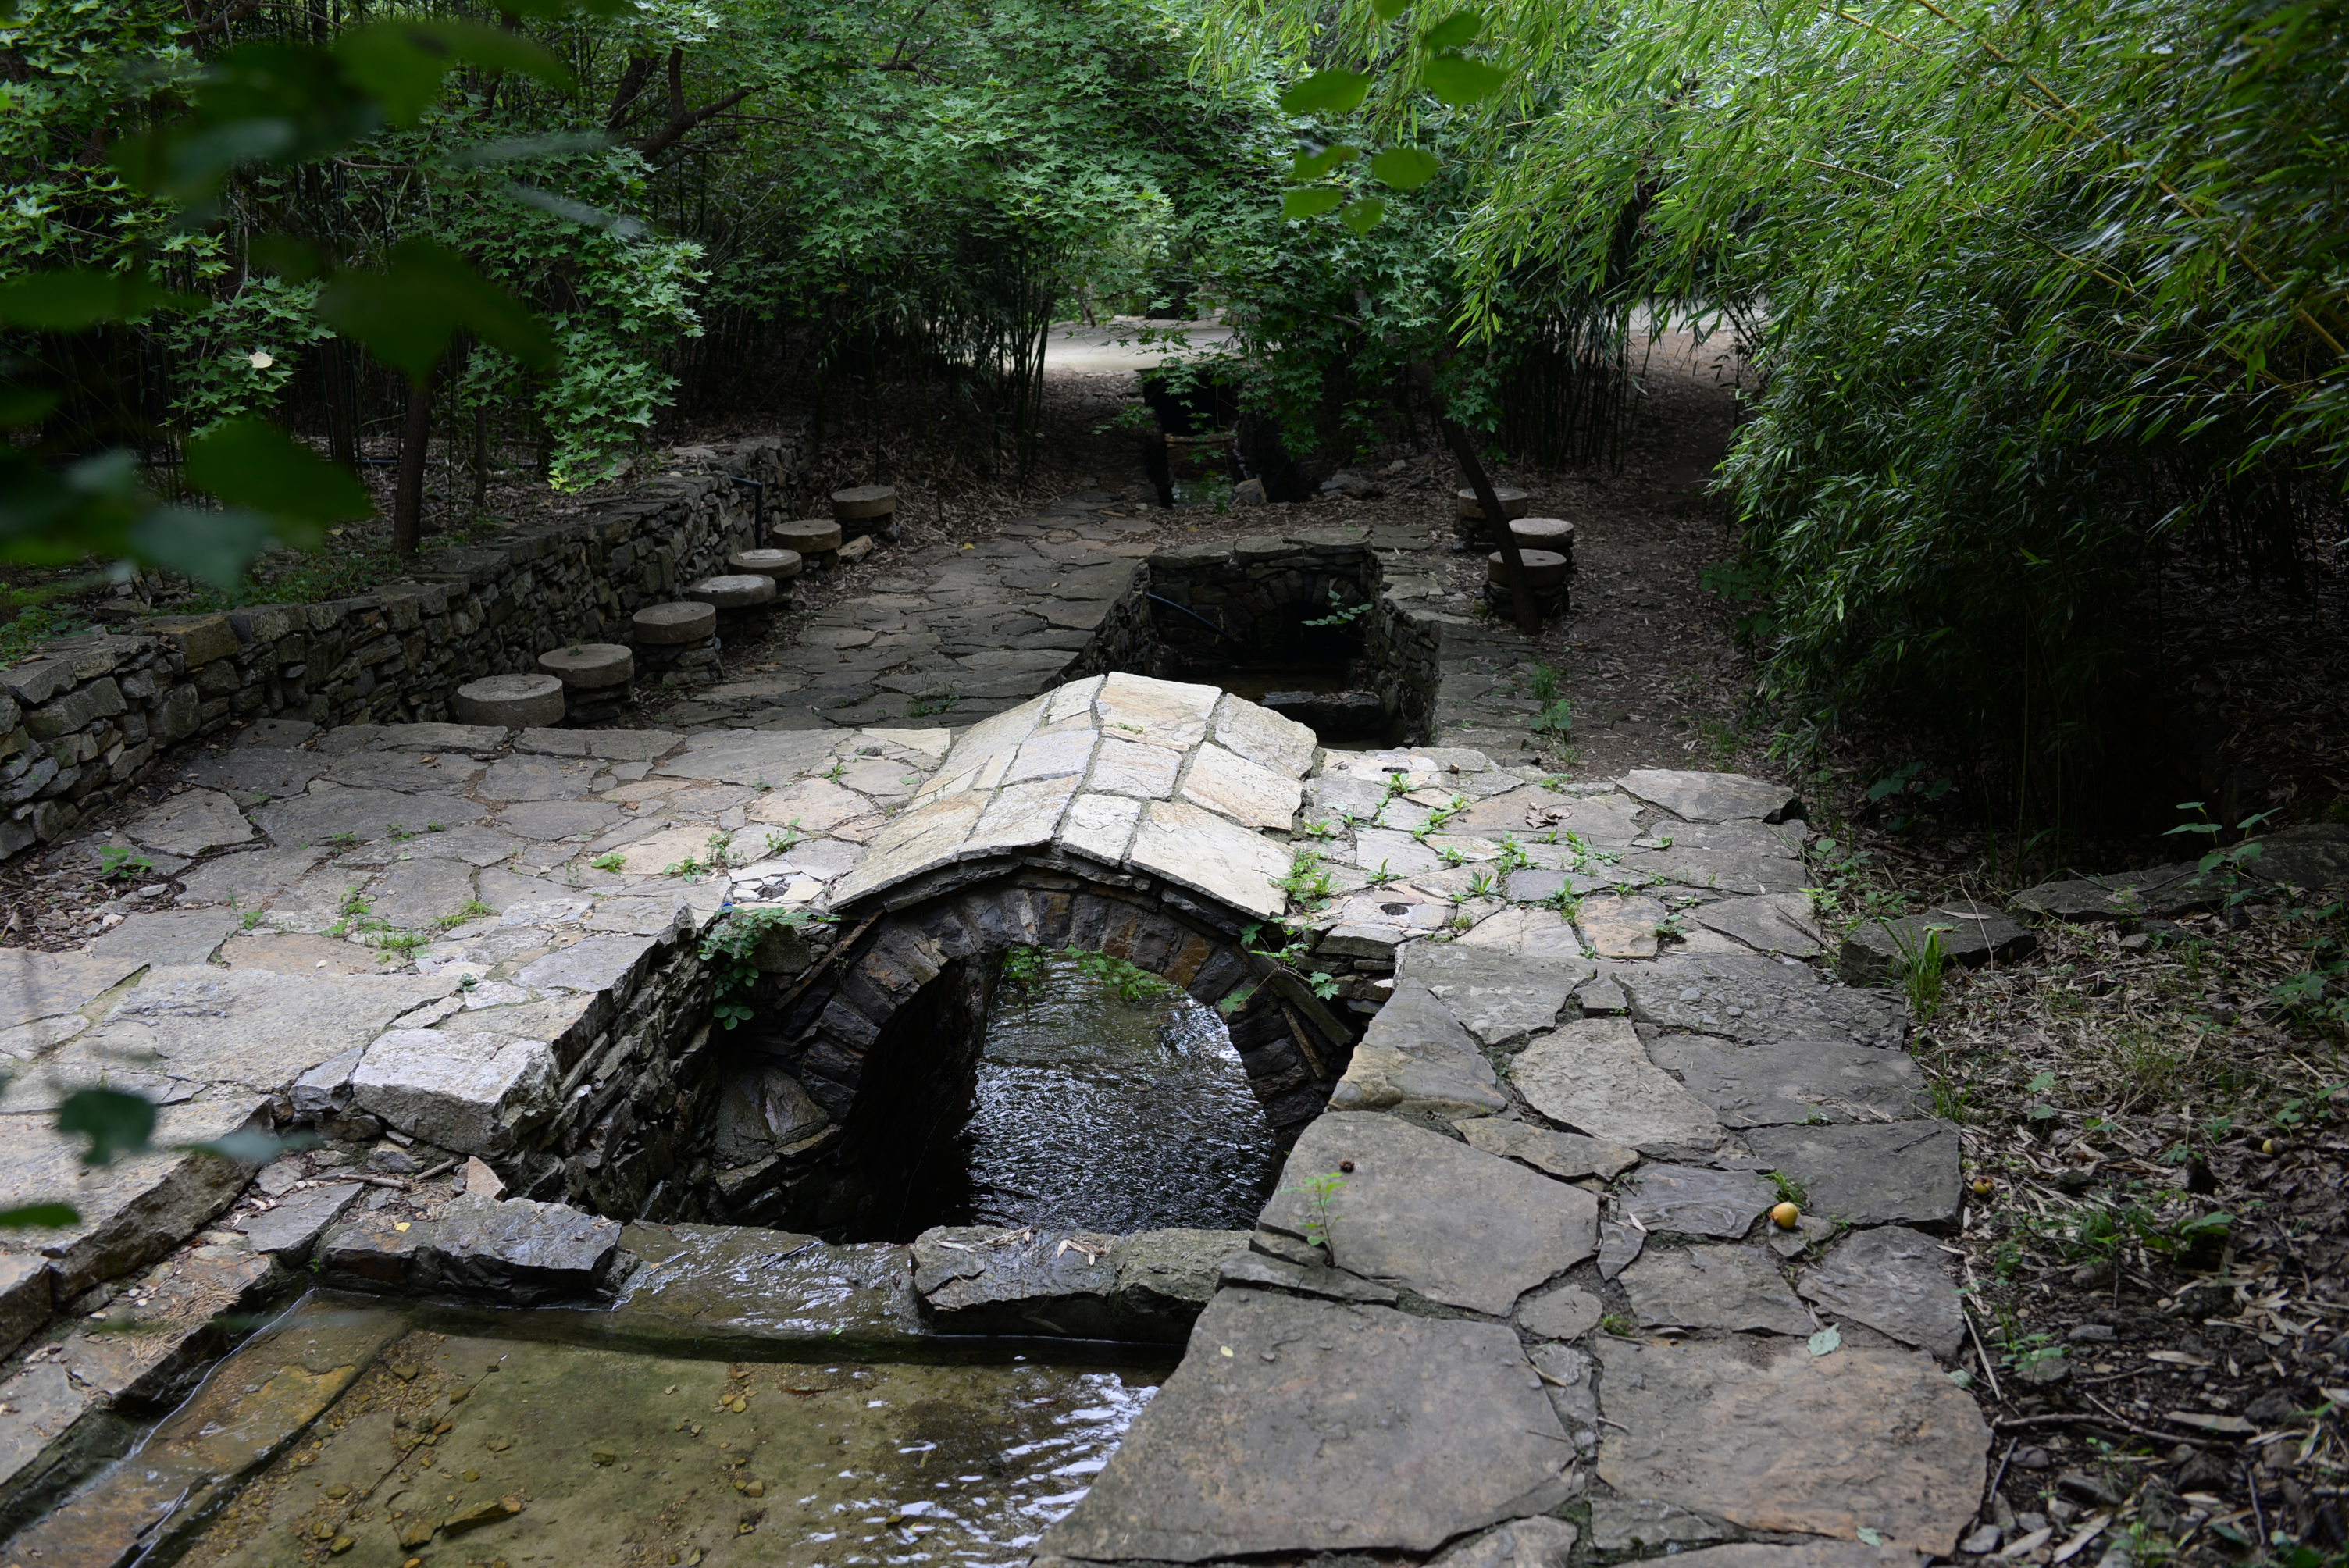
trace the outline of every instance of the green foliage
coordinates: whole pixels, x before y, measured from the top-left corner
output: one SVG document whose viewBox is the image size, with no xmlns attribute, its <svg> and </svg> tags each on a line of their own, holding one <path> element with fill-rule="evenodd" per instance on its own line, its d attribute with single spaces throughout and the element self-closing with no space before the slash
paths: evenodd
<svg viewBox="0 0 2349 1568">
<path fill-rule="evenodd" d="M 1947 961 L 1942 938 L 1949 926 L 1926 926 L 1920 940 L 1903 948 L 1900 980 L 1912 1016 L 1920 1022 L 1930 1018 L 1938 1010 L 1942 994 Z"/>
<path fill-rule="evenodd" d="M 726 1030 L 731 1030 L 756 1016 L 748 1002 L 762 973 L 756 963 L 757 949 L 774 927 L 803 927 L 812 919 L 802 912 L 768 909 L 735 909 L 724 913 L 703 937 L 698 949 L 699 956 L 711 966 L 714 982 L 712 1016 Z"/>
<path fill-rule="evenodd" d="M 101 845 L 97 851 L 101 880 L 126 879 L 151 872 L 154 868 L 152 861 L 144 853 L 128 846 L 114 844 Z"/>
<path fill-rule="evenodd" d="M 1310 1206 L 1310 1215 L 1303 1225 L 1306 1240 L 1310 1243 L 1328 1249 L 1332 1215 L 1330 1201 L 1348 1185 L 1342 1174 L 1332 1171 L 1306 1177 L 1288 1190 L 1303 1193 Z"/>
<path fill-rule="evenodd" d="M 1402 132 L 1442 150 L 1443 242 L 1464 307 L 1438 315 L 1466 347 L 1501 351 L 1526 330 L 1520 298 L 1531 273 L 1563 300 L 1644 307 L 1734 335 L 1753 355 L 1738 429 L 1722 479 L 1739 531 L 1739 560 L 1706 581 L 1737 601 L 1764 681 L 1798 745 L 1857 716 L 1941 735 L 2003 759 L 2002 786 L 2041 820 L 2091 798 L 2131 716 L 2112 696 L 2150 648 L 2144 597 L 2168 562 L 2289 578 L 2337 517 L 2349 439 L 2349 257 L 2337 242 L 2349 165 L 2337 152 L 2349 115 L 2349 6 L 2341 0 L 2064 0 L 2044 6 L 1767 0 L 1752 5 L 1542 0 L 1490 12 L 1469 60 L 1422 54 L 1415 76 L 1457 108 L 1434 110 L 1411 87 L 1413 56 L 1371 7 L 1220 0 L 1210 43 L 1214 61 L 1392 61 L 1349 123 L 1313 134 L 1355 146 Z M 1363 284 L 1383 330 L 1413 311 L 1413 290 Z M 1331 234 L 1359 278 L 1369 246 Z"/>
</svg>

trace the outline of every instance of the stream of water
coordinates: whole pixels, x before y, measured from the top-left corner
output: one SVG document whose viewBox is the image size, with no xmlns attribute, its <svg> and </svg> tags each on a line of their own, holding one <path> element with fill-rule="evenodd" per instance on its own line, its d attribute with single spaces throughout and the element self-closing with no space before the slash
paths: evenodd
<svg viewBox="0 0 2349 1568">
<path fill-rule="evenodd" d="M 926 1223 L 1029 1224 L 1121 1233 L 1162 1227 L 1242 1229 L 1254 1225 L 1283 1153 L 1218 1014 L 1175 990 L 1140 1002 L 1121 997 L 1114 983 L 1074 958 L 1047 957 L 1022 998 L 1007 988 L 988 1025 L 978 1077 L 976 1109 L 961 1137 L 960 1177 L 942 1184 Z"/>
<path fill-rule="evenodd" d="M 270 1465 L 201 1536 L 182 1562 L 250 1568 L 332 1561 L 341 1568 L 396 1568 L 413 1560 L 496 1568 L 750 1563 L 828 1568 L 929 1564 L 1007 1568 L 1026 1560 L 1039 1534 L 1081 1498 L 1162 1376 L 1147 1367 L 729 1361 L 424 1328 L 394 1344 L 292 1450 Z"/>
</svg>

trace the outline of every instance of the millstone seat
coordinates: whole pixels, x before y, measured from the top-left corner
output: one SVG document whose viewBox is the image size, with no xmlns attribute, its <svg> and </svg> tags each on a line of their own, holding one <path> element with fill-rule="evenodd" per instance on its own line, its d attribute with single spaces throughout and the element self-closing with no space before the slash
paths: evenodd
<svg viewBox="0 0 2349 1568">
<path fill-rule="evenodd" d="M 894 487 L 875 484 L 853 487 L 835 491 L 831 497 L 834 518 L 840 522 L 843 536 L 853 539 L 874 532 L 893 537 L 897 500 Z"/>
<path fill-rule="evenodd" d="M 692 601 L 679 601 L 648 606 L 635 613 L 630 624 L 636 648 L 649 670 L 664 672 L 715 667 L 719 648 L 718 610 L 712 603 Z"/>
<path fill-rule="evenodd" d="M 595 690 L 626 686 L 634 675 L 634 653 L 627 645 L 613 644 L 576 644 L 542 653 L 538 661 L 543 672 L 556 676 L 568 691 Z"/>
<path fill-rule="evenodd" d="M 1550 551 L 1521 548 L 1519 556 L 1537 604 L 1547 614 L 1561 614 L 1567 605 L 1570 563 L 1565 555 Z M 1487 602 L 1498 608 L 1506 608 L 1512 598 L 1504 557 L 1498 551 L 1488 553 L 1485 593 Z"/>
<path fill-rule="evenodd" d="M 768 531 L 769 545 L 800 554 L 807 563 L 819 568 L 835 565 L 843 542 L 843 529 L 834 520 L 812 518 L 782 521 L 772 524 Z"/>
<path fill-rule="evenodd" d="M 771 579 L 780 593 L 786 592 L 786 584 L 803 572 L 803 557 L 794 550 L 777 548 L 759 548 L 736 552 L 729 557 L 730 574 L 757 574 Z"/>
<path fill-rule="evenodd" d="M 509 675 L 487 677 L 458 687 L 453 707 L 461 724 L 517 728 L 559 726 L 565 714 L 564 683 L 553 675 Z"/>
<path fill-rule="evenodd" d="M 1512 520 L 1528 517 L 1531 508 L 1530 492 L 1512 487 L 1495 486 L 1495 495 L 1506 515 Z M 1475 491 L 1471 488 L 1464 488 L 1455 491 L 1458 519 L 1465 525 L 1480 525 L 1485 521 Z"/>
<path fill-rule="evenodd" d="M 712 606 L 722 614 L 752 612 L 772 604 L 778 593 L 775 578 L 754 572 L 710 576 L 694 583 L 685 591 L 689 599 Z"/>
<path fill-rule="evenodd" d="M 1572 522 L 1564 519 L 1527 516 L 1512 520 L 1510 532 L 1521 550 L 1538 550 L 1556 553 L 1567 559 L 1570 572 L 1576 529 Z"/>
<path fill-rule="evenodd" d="M 575 722 L 594 723 L 605 721 L 625 707 L 635 674 L 635 655 L 627 645 L 616 644 L 574 644 L 541 653 L 538 661 L 541 670 L 563 682 L 569 717 Z"/>
</svg>

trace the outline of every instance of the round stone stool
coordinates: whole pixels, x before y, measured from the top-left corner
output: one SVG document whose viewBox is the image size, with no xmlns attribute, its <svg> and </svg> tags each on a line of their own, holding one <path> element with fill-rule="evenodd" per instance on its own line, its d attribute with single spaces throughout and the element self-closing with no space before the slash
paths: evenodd
<svg viewBox="0 0 2349 1568">
<path fill-rule="evenodd" d="M 646 607 L 635 613 L 630 622 L 637 646 L 678 646 L 700 642 L 716 635 L 717 614 L 715 607 L 708 603 L 673 602 Z"/>
<path fill-rule="evenodd" d="M 840 523 L 827 519 L 800 519 L 775 522 L 769 528 L 769 544 L 800 554 L 811 566 L 828 567 L 834 563 L 843 540 Z"/>
<path fill-rule="evenodd" d="M 1550 551 L 1521 549 L 1519 552 L 1529 585 L 1538 593 L 1564 587 L 1568 574 L 1568 563 L 1565 555 Z M 1494 552 L 1487 555 L 1487 581 L 1506 592 L 1507 588 L 1505 564 L 1501 552 Z"/>
<path fill-rule="evenodd" d="M 1537 607 L 1547 617 L 1563 614 L 1568 607 L 1571 565 L 1567 557 L 1557 552 L 1521 548 L 1519 552 Z M 1502 558 L 1497 551 L 1487 554 L 1487 580 L 1484 588 L 1484 598 L 1498 614 L 1506 614 L 1514 611 L 1513 596 L 1506 583 Z"/>
<path fill-rule="evenodd" d="M 893 534 L 896 496 L 894 487 L 883 485 L 864 485 L 834 491 L 832 496 L 833 516 L 840 522 L 844 537 L 853 538 L 873 533 Z"/>
<path fill-rule="evenodd" d="M 616 717 L 628 704 L 635 670 L 635 653 L 625 645 L 575 644 L 542 653 L 538 661 L 541 670 L 560 679 L 564 688 L 566 721 L 574 727 L 603 724 Z"/>
<path fill-rule="evenodd" d="M 460 686 L 455 694 L 454 707 L 460 723 L 515 728 L 552 727 L 560 724 L 564 715 L 564 683 L 552 675 L 508 675 L 487 677 Z"/>
<path fill-rule="evenodd" d="M 1454 490 L 1459 500 L 1459 515 L 1452 519 L 1452 529 L 1467 548 L 1492 547 L 1492 534 L 1485 526 L 1485 510 L 1475 504 L 1475 490 Z M 1501 505 L 1501 511 L 1516 519 L 1534 510 L 1534 498 L 1521 490 L 1514 490 L 1504 483 L 1497 483 L 1491 491 Z"/>
<path fill-rule="evenodd" d="M 577 644 L 544 652 L 537 659 L 542 671 L 558 677 L 566 689 L 573 692 L 624 687 L 633 679 L 635 668 L 634 652 L 625 645 Z"/>
<path fill-rule="evenodd" d="M 715 668 L 720 649 L 718 609 L 706 602 L 680 601 L 651 605 L 638 611 L 631 617 L 631 627 L 638 653 L 647 672 L 666 675 L 677 671 Z"/>
<path fill-rule="evenodd" d="M 780 593 L 789 580 L 802 573 L 804 560 L 797 551 L 779 548 L 764 548 L 738 552 L 730 556 L 728 563 L 732 573 L 756 573 L 773 580 Z"/>
<path fill-rule="evenodd" d="M 777 584 L 773 577 L 753 573 L 707 577 L 689 585 L 686 591 L 688 598 L 711 606 L 721 613 L 752 611 L 772 603 L 777 596 Z"/>
<path fill-rule="evenodd" d="M 1527 517 L 1513 520 L 1510 529 L 1521 550 L 1530 549 L 1556 552 L 1571 560 L 1575 525 L 1565 519 Z"/>
</svg>

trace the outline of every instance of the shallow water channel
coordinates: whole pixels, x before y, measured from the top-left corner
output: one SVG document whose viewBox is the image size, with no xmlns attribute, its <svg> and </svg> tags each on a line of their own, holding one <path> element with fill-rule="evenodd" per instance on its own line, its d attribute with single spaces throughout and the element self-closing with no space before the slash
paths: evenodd
<svg viewBox="0 0 2349 1568">
<path fill-rule="evenodd" d="M 293 1448 L 271 1463 L 198 1538 L 182 1562 L 246 1567 L 331 1562 L 351 1568 L 394 1568 L 415 1558 L 441 1564 L 789 1564 L 795 1568 L 853 1568 L 885 1564 L 1011 1564 L 1027 1558 L 1037 1536 L 1081 1496 L 1164 1374 L 1151 1365 L 726 1361 L 486 1333 L 479 1314 L 395 1340 Z"/>
<path fill-rule="evenodd" d="M 1252 1227 L 1278 1169 L 1282 1152 L 1219 1015 L 1176 989 L 1140 997 L 1121 994 L 1117 975 L 1098 961 L 1047 954 L 1026 983 L 1001 985 L 981 1048 L 972 1115 L 932 1189 L 918 1224 L 1005 1224 L 1123 1233 L 1173 1226 L 1230 1229 Z"/>
</svg>

